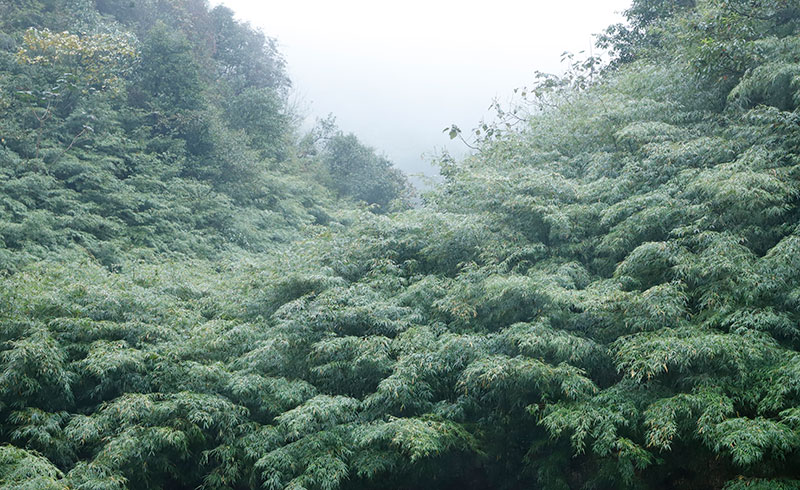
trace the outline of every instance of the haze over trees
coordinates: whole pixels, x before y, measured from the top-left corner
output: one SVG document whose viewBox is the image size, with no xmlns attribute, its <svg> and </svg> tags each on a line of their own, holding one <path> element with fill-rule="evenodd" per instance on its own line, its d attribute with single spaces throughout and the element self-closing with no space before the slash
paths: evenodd
<svg viewBox="0 0 800 490">
<path fill-rule="evenodd" d="M 498 107 L 499 121 L 469 134 L 478 151 L 461 162 L 441 156 L 442 183 L 411 208 L 408 182 L 379 152 L 322 120 L 311 134 L 301 135 L 287 98 L 290 81 L 274 41 L 202 0 L 0 0 L 0 403 L 0 489 L 335 489 L 800 488 L 800 206 L 800 4 L 795 0 L 634 0 L 625 25 L 611 26 L 600 40 L 613 60 L 573 60 L 565 76 L 540 76 L 517 107 Z"/>
</svg>

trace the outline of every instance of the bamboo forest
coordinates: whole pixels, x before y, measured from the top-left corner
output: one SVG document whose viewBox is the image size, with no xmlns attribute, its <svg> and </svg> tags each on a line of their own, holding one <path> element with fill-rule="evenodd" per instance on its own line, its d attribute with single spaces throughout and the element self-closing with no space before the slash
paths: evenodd
<svg viewBox="0 0 800 490">
<path fill-rule="evenodd" d="M 436 155 L 442 182 L 418 192 L 389 158 L 328 118 L 304 130 L 289 98 L 292 82 L 276 39 L 205 0 L 0 0 L 0 490 L 54 490 L 681 489 L 800 489 L 800 0 L 633 0 L 622 23 L 611 25 L 596 39 L 599 56 L 569 55 L 561 75 L 539 74 L 517 92 L 514 105 L 496 104 L 496 117 L 471 129 L 449 126 L 441 136 L 463 139 L 476 148 L 465 156 Z"/>
</svg>

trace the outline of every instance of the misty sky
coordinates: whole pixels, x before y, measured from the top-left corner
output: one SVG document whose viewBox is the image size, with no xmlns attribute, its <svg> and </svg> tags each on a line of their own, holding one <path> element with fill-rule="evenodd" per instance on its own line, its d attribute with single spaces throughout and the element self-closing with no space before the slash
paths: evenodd
<svg viewBox="0 0 800 490">
<path fill-rule="evenodd" d="M 237 17 L 263 29 L 266 35 L 276 38 L 286 59 L 299 107 L 311 121 L 333 112 L 341 129 L 356 133 L 361 140 L 383 152 L 407 173 L 435 173 L 425 161 L 435 149 L 448 148 L 455 156 L 468 150 L 461 144 L 451 141 L 441 130 L 455 123 L 465 130 L 476 127 L 494 98 L 507 101 L 514 88 L 531 83 L 534 71 L 560 72 L 562 52 L 590 51 L 594 35 L 621 18 L 620 12 L 629 6 L 631 0 L 573 0 L 547 1 L 495 0 L 491 1 L 411 0 L 392 2 L 377 0 L 284 0 L 279 2 L 246 0 L 215 0 L 236 11 Z"/>
</svg>

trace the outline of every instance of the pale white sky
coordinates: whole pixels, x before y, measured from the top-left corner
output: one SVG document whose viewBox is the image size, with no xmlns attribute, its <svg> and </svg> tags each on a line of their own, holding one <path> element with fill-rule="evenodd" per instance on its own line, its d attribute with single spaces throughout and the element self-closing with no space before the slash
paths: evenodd
<svg viewBox="0 0 800 490">
<path fill-rule="evenodd" d="M 513 0 L 409 0 L 388 2 L 381 0 L 283 0 L 278 2 L 246 0 L 214 0 L 214 4 L 222 3 L 236 12 L 238 18 L 261 28 L 268 36 L 277 38 L 298 98 L 310 121 L 333 112 L 341 128 L 384 153 L 406 172 L 433 173 L 423 155 L 445 147 L 459 155 L 467 149 L 451 140 L 441 130 L 455 123 L 465 130 L 476 127 L 494 98 L 507 99 L 515 88 L 531 83 L 534 71 L 561 72 L 561 53 L 589 51 L 595 35 L 609 25 L 622 20 L 620 13 L 629 6 L 630 0 L 563 0 L 559 1 Z"/>
</svg>

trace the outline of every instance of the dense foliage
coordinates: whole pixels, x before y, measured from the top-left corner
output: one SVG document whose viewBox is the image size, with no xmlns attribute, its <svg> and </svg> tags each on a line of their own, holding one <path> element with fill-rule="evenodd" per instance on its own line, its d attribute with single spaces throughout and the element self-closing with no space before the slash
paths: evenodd
<svg viewBox="0 0 800 490">
<path fill-rule="evenodd" d="M 328 124 L 300 139 L 285 101 L 288 82 L 274 42 L 200 1 L 0 0 L 0 137 L 0 478 L 0 489 L 122 489 L 597 488 L 800 489 L 800 4 L 795 0 L 634 1 L 627 25 L 609 28 L 602 40 L 616 58 L 599 72 L 594 59 L 526 90 L 526 105 L 501 112 L 517 122 L 484 129 L 476 154 L 458 163 L 442 157 L 443 181 L 417 209 L 397 209 L 407 186 L 375 151 Z M 339 197 L 360 199 L 376 206 L 361 208 Z"/>
</svg>

